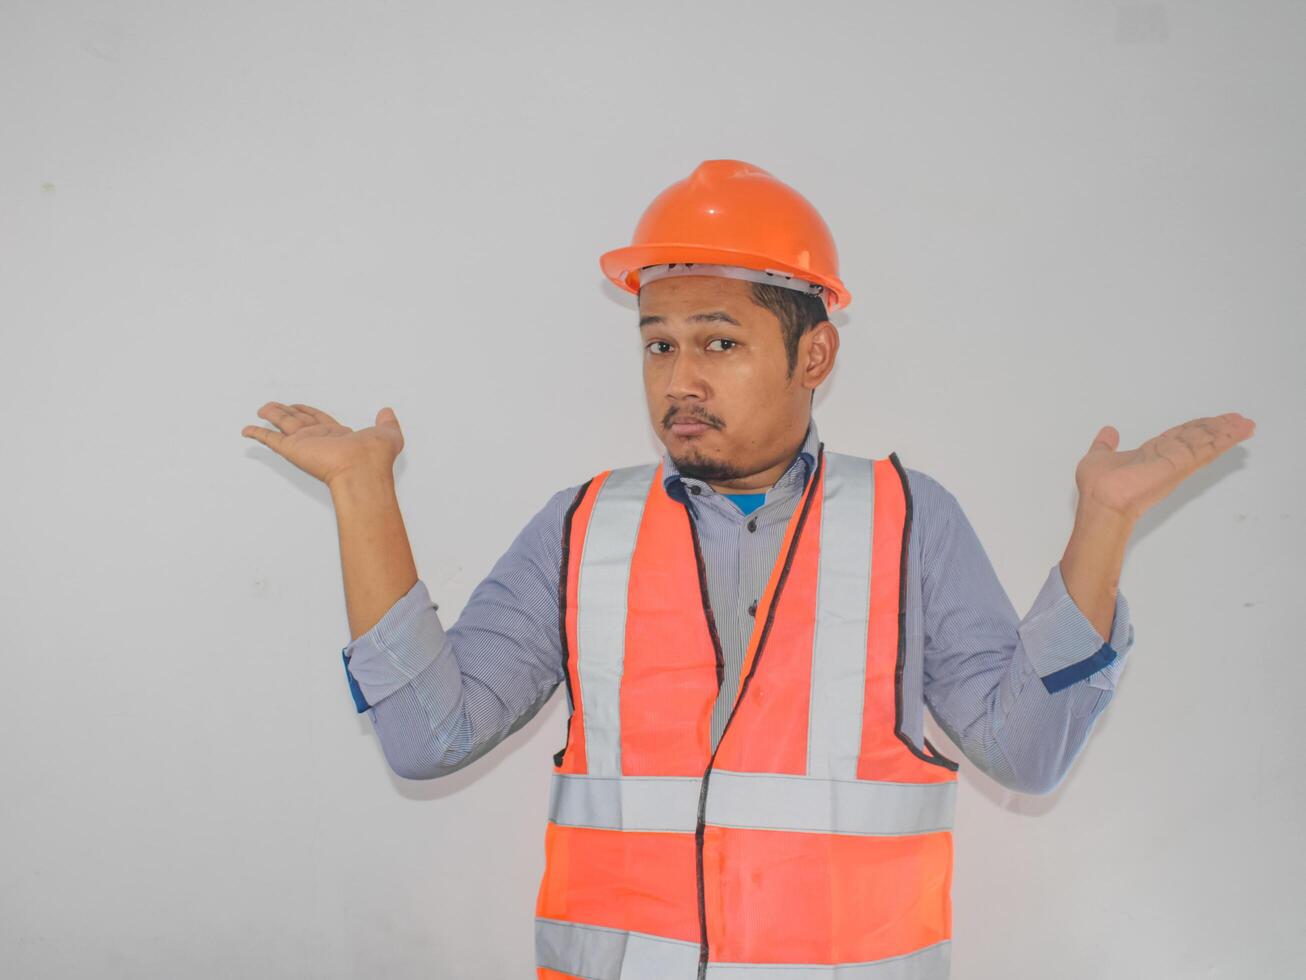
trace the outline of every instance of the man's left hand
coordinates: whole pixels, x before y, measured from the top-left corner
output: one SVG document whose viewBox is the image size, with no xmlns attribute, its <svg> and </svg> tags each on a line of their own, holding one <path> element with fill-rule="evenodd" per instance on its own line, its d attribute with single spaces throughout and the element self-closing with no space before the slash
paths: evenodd
<svg viewBox="0 0 1306 980">
<path fill-rule="evenodd" d="M 1100 508 L 1119 514 L 1131 524 L 1148 508 L 1166 496 L 1194 471 L 1207 464 L 1232 446 L 1250 437 L 1255 431 L 1255 422 L 1235 411 L 1218 416 L 1197 418 L 1173 427 L 1148 440 L 1135 449 L 1118 452 L 1120 434 L 1113 426 L 1104 426 L 1097 434 L 1088 452 L 1078 464 L 1075 476 L 1080 495 L 1080 506 Z"/>
</svg>

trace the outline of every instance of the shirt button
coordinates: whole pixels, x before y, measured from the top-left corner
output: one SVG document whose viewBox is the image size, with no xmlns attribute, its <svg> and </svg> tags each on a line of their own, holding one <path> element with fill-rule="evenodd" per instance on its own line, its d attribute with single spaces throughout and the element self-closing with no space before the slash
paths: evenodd
<svg viewBox="0 0 1306 980">
<path fill-rule="evenodd" d="M 701 494 L 701 487 L 692 484 L 689 488 L 690 493 L 697 495 Z"/>
<path fill-rule="evenodd" d="M 755 617 L 758 603 L 755 599 L 748 608 L 749 615 Z"/>
<path fill-rule="evenodd" d="M 748 521 L 747 527 L 750 532 L 755 532 L 757 527 L 756 518 L 753 518 Z"/>
</svg>

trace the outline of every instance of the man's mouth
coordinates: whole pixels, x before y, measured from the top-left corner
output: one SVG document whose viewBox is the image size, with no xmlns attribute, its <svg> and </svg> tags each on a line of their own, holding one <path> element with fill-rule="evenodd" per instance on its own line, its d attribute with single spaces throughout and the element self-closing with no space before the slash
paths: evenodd
<svg viewBox="0 0 1306 980">
<path fill-rule="evenodd" d="M 703 420 L 690 417 L 679 417 L 672 420 L 668 427 L 672 432 L 678 435 L 696 435 L 715 427 Z"/>
</svg>

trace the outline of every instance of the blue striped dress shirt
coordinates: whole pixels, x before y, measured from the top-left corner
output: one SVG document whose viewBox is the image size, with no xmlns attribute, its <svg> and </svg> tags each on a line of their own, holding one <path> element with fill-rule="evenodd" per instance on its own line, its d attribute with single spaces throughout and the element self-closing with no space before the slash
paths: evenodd
<svg viewBox="0 0 1306 980">
<path fill-rule="evenodd" d="M 904 732 L 922 747 L 925 707 L 965 757 L 1002 785 L 1022 792 L 1045 793 L 1059 785 L 1110 700 L 1134 639 L 1126 596 L 1117 590 L 1113 624 L 1106 643 L 1067 592 L 1056 562 L 1026 615 L 1020 619 L 956 498 L 932 477 L 905 466 L 911 497 L 903 698 Z M 564 679 L 558 603 L 563 517 L 582 484 L 561 489 L 535 514 L 473 592 L 457 621 L 446 630 L 421 579 L 372 627 L 341 650 L 356 710 L 369 713 L 389 766 L 406 779 L 429 779 L 455 771 L 483 755 L 534 716 Z M 687 508 L 699 531 L 709 595 L 723 649 L 725 676 L 712 719 L 712 744 L 719 739 L 736 690 L 756 607 L 779 551 L 784 530 L 814 468 L 819 440 L 814 420 L 798 454 L 758 507 L 744 497 L 742 507 L 701 480 L 681 476 L 669 456 L 663 455 L 665 491 Z"/>
</svg>

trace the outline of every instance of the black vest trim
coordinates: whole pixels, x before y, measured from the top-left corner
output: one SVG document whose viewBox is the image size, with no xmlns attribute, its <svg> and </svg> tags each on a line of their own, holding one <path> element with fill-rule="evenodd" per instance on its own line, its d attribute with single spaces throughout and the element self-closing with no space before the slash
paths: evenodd
<svg viewBox="0 0 1306 980">
<path fill-rule="evenodd" d="M 574 514 L 593 482 L 593 477 L 582 484 L 566 512 L 563 523 L 559 586 L 558 585 L 559 629 L 561 642 L 563 675 L 568 700 L 569 712 L 565 745 L 554 754 L 553 759 L 555 767 L 562 765 L 566 750 L 571 741 L 572 721 L 575 711 L 575 701 L 570 678 L 570 657 L 566 626 L 567 598 L 571 533 Z"/>
<path fill-rule="evenodd" d="M 911 528 L 913 517 L 913 506 L 908 477 L 895 452 L 889 456 L 901 482 L 906 506 L 904 518 L 899 587 L 897 660 L 895 672 L 895 720 L 894 733 L 916 757 L 926 762 L 955 771 L 959 769 L 959 763 L 941 755 L 928 740 L 924 739 L 928 754 L 917 747 L 903 731 L 903 677 L 906 647 L 906 606 L 907 572 Z"/>
</svg>

